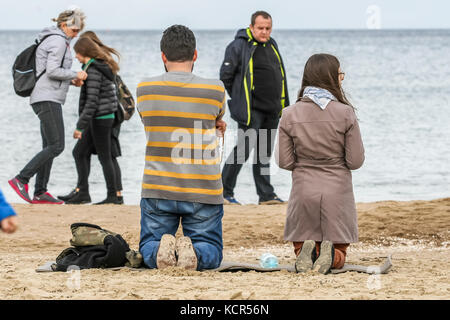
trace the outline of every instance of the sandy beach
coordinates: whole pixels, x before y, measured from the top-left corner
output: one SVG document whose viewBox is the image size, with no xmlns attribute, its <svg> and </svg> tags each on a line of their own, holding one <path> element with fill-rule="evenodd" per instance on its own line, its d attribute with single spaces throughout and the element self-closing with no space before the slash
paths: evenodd
<svg viewBox="0 0 450 320">
<path fill-rule="evenodd" d="M 415 201 L 405 202 L 387 201 L 357 204 L 360 242 L 351 246 L 348 252 L 347 263 L 370 266 L 380 264 L 388 254 L 392 254 L 393 267 L 387 275 L 373 275 L 351 272 L 336 275 L 296 274 L 285 271 L 267 273 L 249 272 L 206 272 L 188 271 L 176 268 L 137 271 L 129 269 L 115 271 L 98 269 L 82 270 L 76 284 L 72 273 L 35 273 L 36 267 L 55 258 L 64 249 L 70 246 L 70 225 L 75 222 L 90 222 L 121 234 L 133 249 L 138 249 L 139 235 L 140 210 L 138 206 L 89 206 L 13 205 L 19 216 L 20 229 L 13 235 L 0 234 L 0 299 L 199 299 L 226 300 L 263 299 L 283 300 L 298 299 L 450 299 L 450 198 L 427 201 Z M 258 263 L 259 256 L 265 252 L 271 252 L 279 258 L 281 264 L 294 263 L 295 258 L 291 244 L 282 240 L 286 205 L 268 206 L 247 205 L 243 206 L 226 206 L 223 222 L 224 236 L 224 260 Z"/>
</svg>

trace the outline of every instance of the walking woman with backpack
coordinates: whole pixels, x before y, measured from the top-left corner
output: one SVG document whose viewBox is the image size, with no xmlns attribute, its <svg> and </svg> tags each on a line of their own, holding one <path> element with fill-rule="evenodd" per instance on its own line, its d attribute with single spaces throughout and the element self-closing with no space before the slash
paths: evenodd
<svg viewBox="0 0 450 320">
<path fill-rule="evenodd" d="M 115 83 L 115 77 L 119 69 L 118 63 L 98 45 L 88 37 L 81 37 L 74 46 L 76 57 L 83 65 L 83 69 L 87 72 L 88 78 L 81 88 L 79 106 L 79 117 L 73 137 L 78 140 L 73 150 L 78 176 L 78 183 L 75 195 L 66 201 L 67 204 L 74 204 L 87 203 L 91 201 L 88 180 L 90 169 L 90 158 L 95 148 L 102 167 L 107 187 L 107 199 L 95 204 L 121 204 L 117 194 L 118 189 L 116 180 L 117 176 L 112 154 L 112 133 L 115 122 L 115 113 L 118 108 L 118 101 Z"/>
<path fill-rule="evenodd" d="M 297 272 L 306 272 L 311 269 L 323 274 L 329 273 L 332 267 L 338 269 L 344 266 L 348 245 L 358 241 L 357 216 L 353 191 L 351 170 L 355 170 L 361 167 L 364 161 L 364 150 L 357 118 L 354 109 L 347 99 L 342 89 L 342 83 L 344 76 L 337 58 L 327 54 L 316 54 L 309 58 L 304 69 L 302 84 L 297 103 L 284 109 L 279 127 L 278 144 L 276 150 L 276 160 L 281 168 L 292 171 L 292 187 L 287 210 L 284 239 L 293 242 L 295 253 L 297 257 L 295 265 Z"/>
<path fill-rule="evenodd" d="M 80 10 L 65 10 L 53 21 L 57 22 L 57 26 L 46 28 L 39 34 L 39 44 L 36 49 L 35 68 L 37 81 L 30 95 L 30 103 L 34 112 L 39 117 L 42 142 L 42 150 L 34 156 L 14 178 L 8 181 L 10 185 L 22 199 L 30 203 L 39 204 L 62 204 L 63 202 L 53 197 L 47 190 L 53 159 L 63 152 L 65 144 L 64 137 L 64 126 L 62 110 L 70 84 L 80 86 L 87 76 L 85 71 L 76 72 L 71 70 L 72 58 L 70 47 L 70 42 L 83 29 L 85 16 Z M 30 198 L 28 184 L 30 179 L 36 175 L 36 179 L 33 199 Z"/>
</svg>

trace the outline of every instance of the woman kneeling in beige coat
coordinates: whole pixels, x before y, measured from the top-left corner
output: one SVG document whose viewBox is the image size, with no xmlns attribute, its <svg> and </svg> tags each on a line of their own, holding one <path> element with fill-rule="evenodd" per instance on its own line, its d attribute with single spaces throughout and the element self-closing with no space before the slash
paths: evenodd
<svg viewBox="0 0 450 320">
<path fill-rule="evenodd" d="M 301 88 L 297 102 L 284 110 L 280 121 L 276 157 L 277 163 L 281 168 L 292 171 L 292 188 L 288 204 L 284 239 L 293 242 L 297 257 L 295 265 L 297 272 L 305 272 L 311 269 L 326 274 L 333 268 L 342 268 L 345 262 L 346 252 L 349 245 L 358 241 L 357 216 L 353 191 L 351 170 L 355 170 L 361 167 L 364 161 L 364 150 L 357 118 L 354 109 L 346 98 L 341 86 L 344 76 L 337 58 L 327 54 L 317 54 L 310 57 L 305 66 Z"/>
</svg>

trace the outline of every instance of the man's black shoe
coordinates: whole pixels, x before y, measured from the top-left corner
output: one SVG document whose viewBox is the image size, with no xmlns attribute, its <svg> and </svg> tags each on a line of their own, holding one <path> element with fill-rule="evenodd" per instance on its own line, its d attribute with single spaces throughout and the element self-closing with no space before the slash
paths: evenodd
<svg viewBox="0 0 450 320">
<path fill-rule="evenodd" d="M 61 200 L 66 202 L 67 201 L 72 198 L 78 193 L 76 188 L 74 189 L 68 194 L 64 196 L 57 196 L 57 198 Z"/>
<path fill-rule="evenodd" d="M 91 202 L 91 198 L 88 192 L 78 191 L 73 197 L 66 201 L 64 202 L 67 204 L 86 204 Z"/>
<path fill-rule="evenodd" d="M 112 196 L 106 196 L 108 197 L 104 200 L 100 202 L 96 203 L 94 203 L 94 205 L 98 205 L 113 204 L 122 204 L 119 199 L 116 195 Z"/>
</svg>

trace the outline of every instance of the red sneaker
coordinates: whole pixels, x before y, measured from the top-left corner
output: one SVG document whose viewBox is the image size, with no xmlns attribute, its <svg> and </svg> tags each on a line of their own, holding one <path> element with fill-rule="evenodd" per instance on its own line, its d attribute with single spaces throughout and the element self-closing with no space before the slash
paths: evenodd
<svg viewBox="0 0 450 320">
<path fill-rule="evenodd" d="M 20 182 L 17 178 L 14 178 L 8 181 L 9 184 L 20 197 L 24 200 L 30 203 L 32 203 L 32 201 L 28 193 L 28 184 L 24 184 Z"/>
<path fill-rule="evenodd" d="M 32 201 L 33 204 L 60 204 L 58 205 L 64 204 L 64 201 L 59 200 L 53 197 L 50 193 L 46 192 L 38 196 L 35 195 Z"/>
</svg>

